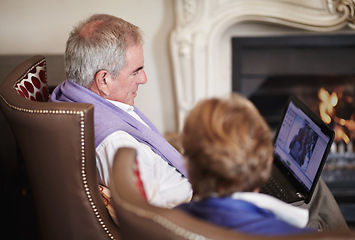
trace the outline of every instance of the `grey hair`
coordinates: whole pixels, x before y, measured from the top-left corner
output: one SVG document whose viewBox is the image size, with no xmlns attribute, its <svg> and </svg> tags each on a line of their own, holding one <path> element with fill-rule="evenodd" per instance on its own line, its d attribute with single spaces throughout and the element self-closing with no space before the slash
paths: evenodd
<svg viewBox="0 0 355 240">
<path fill-rule="evenodd" d="M 125 65 L 125 58 L 127 47 L 139 44 L 143 44 L 143 38 L 140 29 L 136 26 L 120 18 L 104 14 L 97 14 L 90 17 L 85 21 L 76 26 L 70 34 L 66 44 L 65 59 L 65 70 L 67 78 L 85 87 L 89 87 L 94 79 L 97 72 L 101 70 L 106 70 L 116 78 Z"/>
</svg>

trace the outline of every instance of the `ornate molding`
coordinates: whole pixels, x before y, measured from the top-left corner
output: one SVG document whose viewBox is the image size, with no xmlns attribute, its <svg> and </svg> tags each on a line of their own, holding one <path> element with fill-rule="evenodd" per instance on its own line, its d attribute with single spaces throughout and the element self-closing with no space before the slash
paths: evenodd
<svg viewBox="0 0 355 240">
<path fill-rule="evenodd" d="M 355 29 L 355 0 L 327 0 L 328 4 L 327 4 L 329 12 L 334 14 L 339 13 L 346 16 L 346 19 L 348 23 L 349 27 L 352 27 L 350 28 Z"/>
<path fill-rule="evenodd" d="M 185 115 L 196 102 L 205 97 L 228 94 L 230 90 L 227 85 L 231 85 L 230 59 L 221 56 L 225 50 L 225 45 L 230 44 L 223 39 L 226 30 L 235 24 L 246 21 L 257 21 L 282 25 L 307 31 L 330 32 L 349 27 L 355 30 L 355 0 L 267 0 L 175 0 L 176 23 L 170 37 L 170 43 L 178 111 L 179 129 L 181 129 Z"/>
</svg>

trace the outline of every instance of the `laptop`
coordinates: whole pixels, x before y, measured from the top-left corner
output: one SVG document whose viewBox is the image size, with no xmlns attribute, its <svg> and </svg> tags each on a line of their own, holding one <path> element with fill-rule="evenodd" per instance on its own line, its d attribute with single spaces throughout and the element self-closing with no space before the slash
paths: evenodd
<svg viewBox="0 0 355 240">
<path fill-rule="evenodd" d="M 330 128 L 315 114 L 298 99 L 294 96 L 291 96 L 286 105 L 280 125 L 274 139 L 274 159 L 272 169 L 271 176 L 267 183 L 262 186 L 260 192 L 268 194 L 280 199 L 288 203 L 309 203 L 322 171 L 332 144 L 334 139 L 335 132 Z"/>
</svg>

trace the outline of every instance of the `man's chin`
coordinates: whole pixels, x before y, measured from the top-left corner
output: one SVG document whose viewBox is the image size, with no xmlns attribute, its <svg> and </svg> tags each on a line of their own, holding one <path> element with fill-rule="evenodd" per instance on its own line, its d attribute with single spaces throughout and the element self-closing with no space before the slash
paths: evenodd
<svg viewBox="0 0 355 240">
<path fill-rule="evenodd" d="M 133 106 L 134 106 L 134 100 L 132 100 L 132 101 L 128 103 L 128 105 Z"/>
</svg>

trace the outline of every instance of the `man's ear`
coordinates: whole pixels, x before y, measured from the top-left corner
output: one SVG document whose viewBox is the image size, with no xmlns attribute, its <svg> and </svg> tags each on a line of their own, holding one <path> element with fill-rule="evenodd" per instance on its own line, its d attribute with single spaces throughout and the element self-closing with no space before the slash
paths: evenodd
<svg viewBox="0 0 355 240">
<path fill-rule="evenodd" d="M 104 97 L 110 94 L 110 84 L 111 76 L 107 70 L 101 70 L 96 73 L 94 81 L 95 81 L 97 87 L 100 94 L 100 96 Z"/>
</svg>

